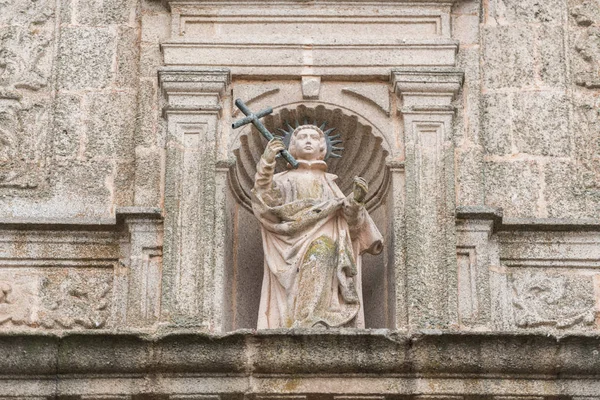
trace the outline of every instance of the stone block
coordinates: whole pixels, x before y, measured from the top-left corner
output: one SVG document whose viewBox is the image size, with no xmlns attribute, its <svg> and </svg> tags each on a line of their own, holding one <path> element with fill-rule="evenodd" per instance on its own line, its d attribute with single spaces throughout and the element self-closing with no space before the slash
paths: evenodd
<svg viewBox="0 0 600 400">
<path fill-rule="evenodd" d="M 142 42 L 153 43 L 157 44 L 164 40 L 168 39 L 170 36 L 171 28 L 170 24 L 171 22 L 171 16 L 167 13 L 148 13 L 143 15 L 142 16 L 142 34 L 141 38 Z"/>
<path fill-rule="evenodd" d="M 547 0 L 543 1 L 535 0 L 490 0 L 489 7 L 490 18 L 500 22 L 513 24 L 526 23 L 559 23 L 563 22 L 563 17 L 566 11 L 566 0 Z"/>
<path fill-rule="evenodd" d="M 60 0 L 60 23 L 63 24 L 72 24 L 73 22 L 73 9 L 72 0 Z"/>
<path fill-rule="evenodd" d="M 600 188 L 600 114 L 598 111 L 600 104 L 600 100 L 596 93 L 585 90 L 581 90 L 573 92 L 573 111 L 572 115 L 573 121 L 574 151 L 574 157 L 582 175 L 581 178 L 581 183 L 585 188 L 594 189 Z"/>
<path fill-rule="evenodd" d="M 133 149 L 133 138 L 135 126 L 135 118 L 137 105 L 135 94 L 114 92 L 109 94 L 103 93 L 92 94 L 88 95 L 88 120 L 86 128 L 87 140 L 85 153 L 88 158 L 103 157 L 113 158 L 117 156 L 131 156 Z"/>
<path fill-rule="evenodd" d="M 26 375 L 43 373 L 49 369 L 55 369 L 57 366 L 57 355 L 59 344 L 58 338 L 49 336 L 40 336 L 35 337 L 27 336 L 16 337 L 6 336 L 0 337 L 0 365 L 3 371 L 10 374 L 26 374 Z"/>
<path fill-rule="evenodd" d="M 81 138 L 83 133 L 83 122 L 81 104 L 82 99 L 78 96 L 65 94 L 59 94 L 56 98 L 54 116 L 54 133 L 53 137 L 54 149 L 54 154 L 59 157 L 76 158 L 79 150 Z"/>
<path fill-rule="evenodd" d="M 452 19 L 452 37 L 457 40 L 458 40 L 463 44 L 479 44 L 479 15 L 455 15 Z"/>
<path fill-rule="evenodd" d="M 136 11 L 136 0 L 78 0 L 77 20 L 78 24 L 96 26 L 119 24 L 128 24 Z"/>
<path fill-rule="evenodd" d="M 456 149 L 456 172 L 457 206 L 464 205 L 468 205 L 483 204 L 484 192 L 483 153 L 483 149 L 473 146 L 471 147 L 461 147 Z"/>
<path fill-rule="evenodd" d="M 511 154 L 513 151 L 513 102 L 512 100 L 513 94 L 509 93 L 489 93 L 482 96 L 482 109 L 481 113 L 482 129 L 482 140 L 484 148 L 487 154 L 500 155 Z"/>
<path fill-rule="evenodd" d="M 61 89 L 71 90 L 104 88 L 110 85 L 114 74 L 113 67 L 115 34 L 107 28 L 66 27 L 61 29 L 61 36 L 58 59 L 58 82 Z"/>
<path fill-rule="evenodd" d="M 158 44 L 148 44 L 143 42 L 140 47 L 140 75 L 143 77 L 150 77 L 155 78 L 159 67 L 162 66 L 162 55 Z"/>
<path fill-rule="evenodd" d="M 143 0 L 139 3 L 141 3 L 141 8 L 142 12 L 146 13 L 151 12 L 161 12 L 166 13 L 168 12 L 166 4 L 163 2 L 158 2 L 151 0 Z"/>
<path fill-rule="evenodd" d="M 128 206 L 133 204 L 134 198 L 135 165 L 135 160 L 128 153 L 128 159 L 119 159 L 116 164 L 116 172 L 113 179 L 114 189 L 114 203 L 115 207 L 120 206 Z"/>
<path fill-rule="evenodd" d="M 481 90 L 480 67 L 479 63 L 480 53 L 478 46 L 477 48 L 462 48 L 458 55 L 458 64 L 459 68 L 465 71 L 465 80 L 463 84 L 462 95 L 462 109 L 459 108 L 461 116 L 456 116 L 455 122 L 462 123 L 462 132 L 467 139 L 476 143 L 480 143 L 481 111 Z M 460 135 L 460 132 L 456 131 L 455 135 Z M 460 117 L 463 121 L 458 121 Z"/>
<path fill-rule="evenodd" d="M 156 80 L 141 79 L 139 85 L 138 110 L 139 132 L 136 134 L 135 141 L 136 146 L 155 146 L 158 142 L 157 134 L 159 119 L 157 92 L 158 92 Z"/>
<path fill-rule="evenodd" d="M 461 1 L 455 3 L 452 10 L 452 14 L 469 14 L 474 15 L 479 14 L 480 8 L 480 1 L 466 0 L 468 1 Z"/>
<path fill-rule="evenodd" d="M 566 79 L 566 71 L 565 67 L 566 63 L 565 57 L 564 38 L 564 29 L 561 27 L 543 25 L 538 28 L 537 35 L 537 45 L 539 57 L 539 78 L 544 85 L 551 86 L 564 86 Z"/>
<path fill-rule="evenodd" d="M 513 133 L 515 144 L 519 152 L 537 155 L 561 157 L 569 156 L 570 151 L 569 128 L 568 123 L 569 113 L 567 96 L 561 93 L 539 91 L 541 92 L 523 92 L 515 94 L 513 110 L 514 116 L 514 129 Z"/>
<path fill-rule="evenodd" d="M 535 81 L 535 32 L 532 27 L 520 25 L 518 26 L 501 26 L 485 27 L 482 32 L 483 50 L 483 76 L 485 87 L 492 89 L 505 88 L 517 88 L 530 85 Z"/>
<path fill-rule="evenodd" d="M 161 189 L 162 173 L 164 162 L 164 151 L 157 147 L 152 147 L 146 148 L 141 146 L 136 148 L 135 178 L 135 204 L 138 206 L 157 206 L 161 204 Z"/>
<path fill-rule="evenodd" d="M 533 161 L 491 162 L 485 162 L 485 204 L 489 206 L 501 207 L 504 211 L 504 215 L 508 217 L 531 217 L 536 215 L 537 204 L 541 182 L 540 183 L 541 176 L 537 162 Z"/>
<path fill-rule="evenodd" d="M 62 194 L 68 199 L 67 203 L 72 201 L 84 204 L 86 209 L 105 205 L 112 201 L 113 189 L 110 185 L 114 171 L 114 164 L 104 161 L 68 161 L 56 163 L 54 171 L 57 177 L 56 188 L 56 192 Z"/>
<path fill-rule="evenodd" d="M 117 56 L 117 61 L 116 82 L 117 86 L 124 87 L 135 87 L 137 83 L 137 79 L 139 68 L 139 33 L 137 29 L 124 27 L 118 29 Z"/>
<path fill-rule="evenodd" d="M 593 191 L 589 191 L 585 186 L 582 175 L 582 168 L 577 166 L 573 161 L 557 161 L 549 161 L 545 166 L 545 185 L 544 195 L 547 206 L 549 217 L 554 218 L 596 218 L 600 210 L 600 192 L 595 195 Z"/>
</svg>

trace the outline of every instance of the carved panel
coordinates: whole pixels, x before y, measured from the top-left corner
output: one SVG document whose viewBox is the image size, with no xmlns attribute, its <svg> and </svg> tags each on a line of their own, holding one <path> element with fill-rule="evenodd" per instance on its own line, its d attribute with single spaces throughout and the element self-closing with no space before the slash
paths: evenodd
<svg viewBox="0 0 600 400">
<path fill-rule="evenodd" d="M 540 271 L 524 271 L 511 274 L 510 281 L 512 289 L 512 304 L 514 309 L 515 323 L 517 327 L 528 328 L 543 326 L 553 326 L 557 328 L 565 328 L 589 326 L 593 324 L 596 316 L 593 281 L 590 276 L 552 274 Z"/>
<path fill-rule="evenodd" d="M 55 19 L 54 1 L 45 0 L 33 2 L 0 2 L 0 187 L 21 189 L 38 187 L 43 179 L 42 171 L 45 163 L 46 139 L 48 123 L 48 103 L 45 99 L 52 73 L 53 48 Z"/>
<path fill-rule="evenodd" d="M 596 88 L 600 87 L 600 29 L 597 25 L 600 21 L 600 7 L 596 1 L 585 0 L 574 6 L 570 10 L 570 15 L 574 24 L 572 41 L 575 54 L 572 66 L 574 81 L 577 85 L 589 88 Z"/>
<path fill-rule="evenodd" d="M 93 269 L 57 268 L 35 269 L 25 268 L 21 269 L 5 269 L 0 272 L 0 327 L 21 326 L 36 328 L 59 329 L 83 328 L 90 329 L 106 327 L 110 315 L 112 286 L 112 269 Z"/>
</svg>

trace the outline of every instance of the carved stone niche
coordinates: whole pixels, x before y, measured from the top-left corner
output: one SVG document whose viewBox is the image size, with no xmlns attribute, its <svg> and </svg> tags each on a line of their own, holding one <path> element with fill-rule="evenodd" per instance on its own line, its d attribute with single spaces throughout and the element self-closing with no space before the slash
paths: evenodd
<svg viewBox="0 0 600 400">
<path fill-rule="evenodd" d="M 307 123 L 321 125 L 326 122 L 326 128 L 336 128 L 335 134 L 339 134 L 344 148 L 341 158 L 331 158 L 327 160 L 328 172 L 338 175 L 337 183 L 345 194 L 352 193 L 353 176 L 363 176 L 369 183 L 369 194 L 366 201 L 367 208 L 384 237 L 386 250 L 377 256 L 366 255 L 363 259 L 362 278 L 366 328 L 392 328 L 394 311 L 393 272 L 388 252 L 392 229 L 388 226 L 392 212 L 389 198 L 391 181 L 389 168 L 386 163 L 390 152 L 383 140 L 374 127 L 361 117 L 347 110 L 316 102 L 304 104 L 299 103 L 275 108 L 273 114 L 262 119 L 268 130 L 276 134 L 279 128 L 285 129 L 288 123 L 292 126 Z M 225 290 L 230 290 L 230 295 L 225 296 L 226 301 L 225 308 L 230 313 L 225 318 L 225 330 L 256 327 L 263 274 L 263 253 L 260 226 L 252 212 L 250 196 L 257 164 L 267 142 L 255 128 L 248 125 L 238 133 L 233 144 L 234 163 L 229 169 L 229 188 L 227 202 L 227 224 L 231 227 L 227 241 L 232 250 L 228 252 Z M 281 160 L 277 162 L 276 173 L 284 170 L 285 164 Z"/>
</svg>

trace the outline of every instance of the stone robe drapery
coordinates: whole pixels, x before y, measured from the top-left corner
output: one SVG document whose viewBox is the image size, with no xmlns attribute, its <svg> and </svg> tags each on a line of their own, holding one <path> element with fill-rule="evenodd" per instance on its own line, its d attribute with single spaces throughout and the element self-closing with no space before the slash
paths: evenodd
<svg viewBox="0 0 600 400">
<path fill-rule="evenodd" d="M 258 164 L 253 191 L 253 210 L 261 225 L 264 255 L 264 272 L 257 329 L 324 326 L 331 327 L 364 327 L 364 317 L 361 282 L 361 254 L 367 252 L 378 254 L 382 248 L 382 236 L 363 206 L 352 199 L 347 199 L 335 183 L 337 176 L 326 172 L 327 165 L 324 161 L 300 161 L 300 168 L 273 175 L 275 163 L 267 164 L 262 157 Z"/>
</svg>

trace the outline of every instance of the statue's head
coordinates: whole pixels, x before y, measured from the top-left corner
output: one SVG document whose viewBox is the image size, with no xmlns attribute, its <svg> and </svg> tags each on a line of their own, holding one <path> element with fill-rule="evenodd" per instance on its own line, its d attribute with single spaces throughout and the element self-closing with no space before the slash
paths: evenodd
<svg viewBox="0 0 600 400">
<path fill-rule="evenodd" d="M 325 130 L 326 122 L 318 126 L 316 120 L 314 124 L 309 124 L 306 119 L 302 126 L 296 121 L 295 129 L 286 121 L 284 126 L 288 129 L 277 128 L 281 134 L 280 138 L 282 139 L 288 150 L 294 158 L 302 160 L 326 160 L 330 158 L 339 158 L 342 156 L 335 152 L 340 152 L 344 149 L 338 146 L 342 141 L 339 139 L 340 135 L 331 135 L 335 128 L 330 128 Z"/>
<path fill-rule="evenodd" d="M 318 127 L 314 125 L 301 125 L 294 130 L 290 137 L 289 150 L 290 154 L 295 158 L 299 160 L 313 161 L 316 160 L 324 160 L 327 154 L 327 145 L 325 133 Z"/>
</svg>

